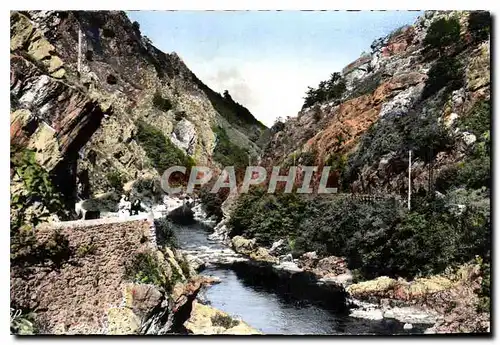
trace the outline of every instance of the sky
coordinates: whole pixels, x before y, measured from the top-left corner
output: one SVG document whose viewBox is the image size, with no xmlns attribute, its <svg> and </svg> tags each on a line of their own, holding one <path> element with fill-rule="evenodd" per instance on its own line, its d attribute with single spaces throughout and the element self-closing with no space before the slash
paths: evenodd
<svg viewBox="0 0 500 345">
<path fill-rule="evenodd" d="M 157 48 L 167 53 L 176 52 L 186 64 L 203 82 L 216 91 L 221 93 L 227 89 L 234 99 L 248 108 L 256 118 L 269 127 L 278 118 L 295 117 L 302 107 L 304 94 L 308 86 L 317 86 L 320 81 L 328 79 L 330 74 L 337 71 L 356 59 L 365 51 L 369 53 L 371 42 L 386 35 L 396 28 L 413 23 L 422 12 L 408 11 L 130 11 L 126 13 L 131 20 L 139 22 L 141 33 L 149 38 Z"/>
</svg>

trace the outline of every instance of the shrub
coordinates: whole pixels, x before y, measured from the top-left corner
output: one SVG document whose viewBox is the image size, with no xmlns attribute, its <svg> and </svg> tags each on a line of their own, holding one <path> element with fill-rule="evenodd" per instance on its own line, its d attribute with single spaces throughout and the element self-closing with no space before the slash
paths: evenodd
<svg viewBox="0 0 500 345">
<path fill-rule="evenodd" d="M 336 101 L 340 100 L 343 96 L 346 90 L 346 85 L 339 72 L 336 72 L 331 75 L 329 80 L 325 81 L 321 81 L 316 89 L 309 86 L 304 99 L 304 103 L 302 109 L 309 107 L 317 103 L 328 101 Z"/>
<path fill-rule="evenodd" d="M 162 245 L 166 245 L 170 247 L 177 247 L 177 243 L 175 234 L 174 229 L 174 225 L 165 217 L 154 220 L 155 229 L 156 229 L 157 242 Z"/>
<path fill-rule="evenodd" d="M 140 33 L 140 24 L 136 21 L 135 20 L 132 24 L 132 26 L 134 30 L 135 31 L 139 33 Z"/>
<path fill-rule="evenodd" d="M 109 38 L 114 38 L 116 36 L 114 31 L 110 28 L 103 28 L 103 36 Z"/>
<path fill-rule="evenodd" d="M 441 50 L 448 46 L 452 45 L 460 40 L 460 25 L 459 21 L 455 18 L 445 19 L 447 18 L 441 18 L 431 23 L 431 24 L 424 39 L 424 44 L 429 47 L 434 48 Z"/>
<path fill-rule="evenodd" d="M 123 189 L 124 178 L 120 172 L 115 170 L 116 171 L 111 171 L 106 174 L 106 177 L 110 186 L 117 192 L 121 192 Z"/>
<path fill-rule="evenodd" d="M 402 119 L 403 137 L 403 151 L 412 150 L 415 158 L 420 158 L 427 163 L 433 160 L 439 152 L 448 150 L 452 148 L 454 143 L 454 137 L 450 131 L 441 123 L 438 120 L 438 114 L 436 113 L 430 114 L 426 116 L 420 116 L 414 113 L 412 113 Z"/>
<path fill-rule="evenodd" d="M 36 162 L 34 152 L 29 150 L 18 150 L 15 148 L 11 148 L 11 168 L 14 172 L 15 176 L 21 179 L 22 187 L 15 190 L 11 195 L 11 210 L 16 212 L 18 217 L 16 219 L 22 222 L 25 220 L 26 210 L 35 203 L 41 203 L 45 208 L 45 212 L 37 215 L 37 218 L 32 220 L 32 224 L 35 225 L 53 213 L 59 214 L 63 208 L 61 195 L 56 190 L 48 173 L 45 169 Z"/>
<path fill-rule="evenodd" d="M 491 126 L 491 116 L 490 101 L 480 101 L 475 103 L 471 110 L 469 111 L 467 115 L 458 119 L 456 126 L 461 129 L 465 130 L 473 134 L 477 137 L 481 136 L 486 132 L 490 130 Z"/>
<path fill-rule="evenodd" d="M 304 166 L 311 166 L 315 165 L 316 155 L 315 149 L 311 151 L 307 151 L 301 152 L 297 158 L 296 159 L 296 163 L 301 165 Z"/>
<path fill-rule="evenodd" d="M 77 248 L 76 255 L 79 257 L 83 257 L 87 255 L 90 255 L 95 253 L 97 249 L 97 246 L 94 244 L 84 244 Z"/>
<path fill-rule="evenodd" d="M 489 131 L 488 131 L 479 137 L 472 150 L 466 157 L 464 160 L 451 167 L 440 172 L 436 180 L 436 186 L 438 190 L 443 191 L 447 190 L 453 187 L 459 187 L 471 189 L 479 189 L 482 187 L 491 188 L 491 145 Z"/>
<path fill-rule="evenodd" d="M 149 159 L 160 175 L 168 168 L 175 165 L 186 166 L 188 169 L 196 164 L 191 157 L 186 156 L 184 152 L 178 148 L 158 129 L 142 120 L 137 120 L 136 125 L 138 130 L 137 137 L 139 143 L 146 152 Z"/>
<path fill-rule="evenodd" d="M 170 290 L 170 283 L 164 268 L 154 254 L 147 252 L 139 253 L 126 265 L 125 272 L 126 277 L 136 283 L 151 284 Z"/>
<path fill-rule="evenodd" d="M 160 91 L 157 90 L 153 96 L 153 105 L 158 109 L 162 111 L 166 112 L 173 108 L 173 106 L 171 102 L 167 99 L 162 96 Z"/>
<path fill-rule="evenodd" d="M 68 260 L 72 252 L 67 238 L 58 232 L 54 232 L 47 242 L 38 243 L 34 231 L 36 226 L 47 219 L 52 214 L 56 214 L 64 218 L 62 198 L 53 185 L 49 174 L 36 162 L 34 151 L 21 150 L 11 147 L 11 168 L 14 173 L 13 180 L 19 180 L 20 186 L 11 190 L 10 201 L 10 247 L 11 267 L 25 267 L 39 263 L 48 263 L 58 268 L 62 263 Z"/>
<path fill-rule="evenodd" d="M 490 313 L 491 307 L 490 308 L 491 284 L 491 272 L 490 261 L 484 259 L 480 257 L 477 257 L 476 260 L 479 265 L 481 271 L 480 273 L 482 278 L 481 282 L 481 286 L 478 292 L 479 301 L 477 307 L 478 311 L 481 312 Z"/>
<path fill-rule="evenodd" d="M 382 79 L 382 72 L 377 72 L 363 79 L 363 82 L 358 82 L 350 93 L 347 99 L 353 99 L 364 95 L 373 93 L 378 87 L 381 83 Z"/>
<path fill-rule="evenodd" d="M 295 235 L 301 219 L 304 215 L 305 207 L 306 203 L 302 196 L 294 193 L 287 194 L 283 193 L 268 194 L 264 188 L 251 188 L 249 192 L 240 196 L 234 209 L 231 214 L 229 225 L 231 229 L 230 236 L 242 235 L 250 238 L 255 237 L 259 243 L 266 245 L 270 245 L 273 241 Z"/>
<path fill-rule="evenodd" d="M 278 118 L 270 129 L 272 133 L 277 133 L 284 130 L 285 126 L 285 123 L 281 120 Z"/>
<path fill-rule="evenodd" d="M 230 236 L 241 235 L 251 238 L 256 238 L 260 245 L 269 245 L 275 240 L 284 238 L 293 241 L 293 252 L 296 256 L 308 251 L 315 251 L 321 256 L 343 256 L 347 258 L 349 268 L 356 271 L 359 279 L 369 279 L 382 275 L 410 278 L 426 274 L 436 274 L 444 271 L 450 265 L 468 262 L 477 254 L 485 255 L 490 247 L 490 231 L 489 200 L 484 193 L 465 190 L 461 193 L 451 193 L 446 199 L 440 199 L 416 195 L 413 202 L 414 206 L 411 212 L 394 200 L 371 202 L 338 197 L 303 199 L 296 194 L 269 195 L 262 189 L 256 188 L 248 194 L 240 196 L 229 223 L 231 230 Z M 457 213 L 457 204 L 464 205 L 462 211 Z"/>
<path fill-rule="evenodd" d="M 481 41 L 487 40 L 489 36 L 491 25 L 491 17 L 489 11 L 472 11 L 469 16 L 468 21 L 468 29 L 472 36 L 476 42 Z"/>
<path fill-rule="evenodd" d="M 191 270 L 189 264 L 189 263 L 184 257 L 183 260 L 179 260 L 178 262 L 181 269 L 184 275 L 187 279 L 189 279 L 191 274 Z"/>
<path fill-rule="evenodd" d="M 240 322 L 237 320 L 233 320 L 230 316 L 221 314 L 222 313 L 217 313 L 217 314 L 211 317 L 211 322 L 213 326 L 219 326 L 224 328 L 227 329 L 237 326 Z"/>
<path fill-rule="evenodd" d="M 10 328 L 11 334 L 20 335 L 34 335 L 40 333 L 40 330 L 35 320 L 36 314 L 32 311 L 28 312 L 24 312 L 20 315 L 11 315 Z M 20 309 L 11 307 L 11 312 L 12 314 L 12 310 L 17 311 L 23 311 Z"/>
<path fill-rule="evenodd" d="M 443 56 L 433 64 L 428 73 L 428 77 L 422 95 L 423 98 L 427 98 L 441 89 L 445 87 L 447 92 L 458 89 L 464 85 L 464 73 L 462 65 L 456 58 Z"/>
<path fill-rule="evenodd" d="M 429 163 L 439 152 L 449 150 L 453 145 L 455 139 L 451 132 L 438 121 L 438 113 L 433 113 L 422 116 L 414 112 L 410 112 L 405 116 L 401 116 L 382 119 L 372 125 L 369 129 L 362 137 L 358 150 L 351 154 L 348 160 L 346 168 L 342 175 L 343 182 L 352 182 L 358 178 L 358 173 L 364 166 L 376 163 L 385 155 L 392 153 L 394 159 L 406 160 L 408 154 L 408 150 L 412 150 L 414 154 L 414 158 L 419 158 Z"/>
</svg>

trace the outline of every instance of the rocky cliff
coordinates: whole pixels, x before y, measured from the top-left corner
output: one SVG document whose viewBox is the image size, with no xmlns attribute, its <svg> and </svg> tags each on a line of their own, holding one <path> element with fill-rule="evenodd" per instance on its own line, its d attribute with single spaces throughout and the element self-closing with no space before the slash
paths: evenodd
<svg viewBox="0 0 500 345">
<path fill-rule="evenodd" d="M 413 190 L 428 189 L 430 180 L 464 160 L 480 133 L 474 133 L 462 124 L 480 106 L 488 103 L 490 96 L 490 42 L 487 34 L 480 33 L 489 27 L 489 14 L 485 15 L 484 23 L 478 25 L 476 21 L 477 13 L 451 11 L 445 12 L 428 11 L 412 25 L 395 30 L 387 36 L 374 41 L 369 52 L 347 66 L 327 83 L 333 84 L 329 90 L 324 81 L 315 92 L 316 98 L 309 99 L 297 116 L 275 124 L 271 130 L 272 135 L 264 151 L 263 162 L 268 165 L 274 164 L 333 165 L 341 176 L 338 186 L 342 184 L 344 192 L 405 194 L 408 187 L 408 151 L 413 149 L 412 176 Z M 426 37 L 432 24 L 443 20 L 458 23 L 455 41 L 444 43 L 446 39 L 434 43 Z M 452 144 L 434 143 L 430 134 L 440 122 L 452 132 L 456 141 Z M 445 38 L 449 29 L 437 27 L 429 36 L 440 34 Z M 416 143 L 415 137 L 420 137 L 422 144 Z M 335 92 L 335 86 L 340 86 L 341 92 Z M 451 69 L 457 70 L 457 75 L 452 75 Z"/>
<path fill-rule="evenodd" d="M 195 76 L 176 53 L 165 54 L 152 45 L 150 41 L 140 33 L 139 24 L 130 22 L 124 12 L 76 11 L 29 11 L 11 13 L 11 143 L 36 150 L 38 161 L 55 176 L 55 180 L 69 200 L 74 196 L 77 177 L 86 194 L 108 191 L 114 186 L 148 175 L 158 176 L 166 164 L 180 161 L 218 166 L 222 164 L 213 158 L 218 149 L 217 137 L 222 131 L 227 139 L 225 144 L 240 148 L 248 156 L 256 156 L 261 150 L 255 143 L 265 128 L 245 107 L 233 101 L 229 94 L 221 95 L 213 91 Z M 79 45 L 81 49 L 80 71 L 78 67 Z M 173 157 L 170 162 L 161 156 Z"/>
</svg>

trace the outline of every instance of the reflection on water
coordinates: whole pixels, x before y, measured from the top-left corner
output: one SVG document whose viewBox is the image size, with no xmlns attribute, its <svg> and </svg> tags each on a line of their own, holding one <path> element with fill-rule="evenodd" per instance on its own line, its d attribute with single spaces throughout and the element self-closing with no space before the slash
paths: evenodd
<svg viewBox="0 0 500 345">
<path fill-rule="evenodd" d="M 403 324 L 396 321 L 386 320 L 374 321 L 348 317 L 342 314 L 336 314 L 306 302 L 293 299 L 292 297 L 271 292 L 263 286 L 250 286 L 240 279 L 234 271 L 225 269 L 206 269 L 203 273 L 217 276 L 221 278 L 222 282 L 209 288 L 204 295 L 211 305 L 232 315 L 237 316 L 252 326 L 267 334 L 367 334 L 383 334 L 406 333 L 403 329 Z"/>
<path fill-rule="evenodd" d="M 350 317 L 344 313 L 339 313 L 316 306 L 302 299 L 298 299 L 287 293 L 283 293 L 283 289 L 271 286 L 265 282 L 250 275 L 245 276 L 241 269 L 235 270 L 219 267 L 221 268 L 208 268 L 203 271 L 204 274 L 220 277 L 222 281 L 204 291 L 204 296 L 211 305 L 232 315 L 240 318 L 253 327 L 266 334 L 316 334 L 320 335 L 333 334 L 404 334 L 410 332 L 403 329 L 403 324 L 394 320 L 368 320 Z M 176 226 L 176 233 L 179 246 L 184 249 L 194 249 L 201 246 L 205 246 L 216 249 L 224 248 L 220 243 L 212 242 L 207 239 L 208 231 L 201 225 L 195 224 L 187 226 Z M 414 326 L 410 333 L 422 333 L 425 328 Z"/>
</svg>

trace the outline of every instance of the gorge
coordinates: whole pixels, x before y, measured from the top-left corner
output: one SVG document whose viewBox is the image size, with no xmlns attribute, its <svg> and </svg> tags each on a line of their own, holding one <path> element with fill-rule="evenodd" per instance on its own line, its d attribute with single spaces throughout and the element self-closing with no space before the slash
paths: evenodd
<svg viewBox="0 0 500 345">
<path fill-rule="evenodd" d="M 202 82 L 176 53 L 162 53 L 121 11 L 12 11 L 11 16 L 11 124 L 11 262 L 11 332 L 15 334 L 367 334 L 475 333 L 490 334 L 491 186 L 490 14 L 483 11 L 427 11 L 413 23 L 372 42 L 370 50 L 314 88 L 307 89 L 304 105 L 298 114 L 267 128 L 227 92 L 221 95 Z M 215 177 L 193 186 L 188 181 L 200 178 L 195 166 L 206 166 L 216 175 L 233 165 L 235 190 L 221 188 L 214 194 Z M 185 167 L 186 175 L 173 173 L 167 180 L 174 187 L 188 187 L 191 193 L 164 190 L 163 173 L 173 166 Z M 298 167 L 286 187 L 271 177 L 275 167 Z M 299 191 L 307 175 L 315 192 L 309 194 Z M 245 173 L 245 167 L 255 165 L 266 177 Z M 124 198 L 138 203 L 138 215 L 133 215 Z M 340 193 L 316 192 L 326 185 Z M 268 183 L 274 181 L 273 193 L 267 193 Z"/>
</svg>

